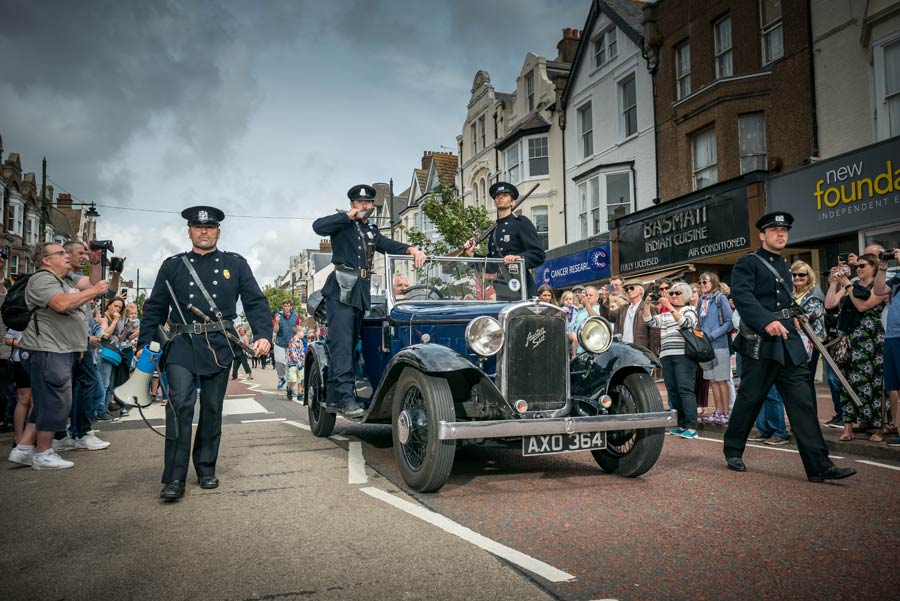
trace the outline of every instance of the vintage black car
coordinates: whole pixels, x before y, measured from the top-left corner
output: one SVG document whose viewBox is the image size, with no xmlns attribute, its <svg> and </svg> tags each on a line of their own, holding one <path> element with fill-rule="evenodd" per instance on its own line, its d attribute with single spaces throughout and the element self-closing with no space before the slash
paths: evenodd
<svg viewBox="0 0 900 601">
<path fill-rule="evenodd" d="M 629 477 L 640 476 L 654 465 L 662 449 L 665 428 L 675 423 L 675 411 L 666 412 L 650 370 L 659 365 L 656 357 L 647 349 L 613 340 L 609 323 L 601 317 L 589 317 L 576 332 L 581 352 L 571 359 L 566 310 L 525 297 L 522 263 L 504 265 L 500 259 L 435 258 L 417 271 L 408 256 L 387 256 L 385 280 L 391 285 L 365 318 L 356 360 L 356 395 L 368 408 L 360 423 L 391 423 L 396 460 L 405 482 L 417 492 L 438 491 L 450 475 L 457 446 L 463 444 L 519 446 L 525 456 L 589 450 L 603 471 Z M 319 340 L 310 345 L 305 366 L 305 387 L 311 431 L 324 438 L 333 432 L 336 416 L 324 410 L 329 357 L 327 344 Z M 311 297 L 310 311 L 323 319 L 323 304 L 316 306 Z"/>
</svg>

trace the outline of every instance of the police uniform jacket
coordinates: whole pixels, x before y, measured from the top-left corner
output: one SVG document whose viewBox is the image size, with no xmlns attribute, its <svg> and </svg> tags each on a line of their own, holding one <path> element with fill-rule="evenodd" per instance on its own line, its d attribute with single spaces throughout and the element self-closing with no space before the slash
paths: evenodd
<svg viewBox="0 0 900 601">
<path fill-rule="evenodd" d="M 523 258 L 526 269 L 531 270 L 543 264 L 545 260 L 545 252 L 535 226 L 527 217 L 512 214 L 496 220 L 495 228 L 488 239 L 488 250 L 487 257 L 492 258 L 502 258 L 508 255 L 517 255 Z M 536 294 L 536 285 L 530 272 L 527 277 L 529 295 Z M 489 273 L 497 269 L 488 267 Z"/>
<path fill-rule="evenodd" d="M 774 361 L 784 365 L 801 365 L 807 362 L 806 349 L 790 317 L 777 319 L 790 332 L 787 339 L 777 336 L 771 336 L 765 332 L 765 326 L 777 318 L 772 313 L 788 309 L 793 305 L 793 296 L 779 284 L 772 273 L 755 257 L 748 255 L 741 258 L 735 265 L 732 272 L 732 299 L 740 315 L 741 322 L 762 336 L 760 351 L 760 358 Z M 790 268 L 786 259 L 780 255 L 772 253 L 761 248 L 755 252 L 778 271 L 789 290 L 792 286 Z M 740 352 L 740 343 L 736 346 Z"/>
<path fill-rule="evenodd" d="M 313 224 L 314 231 L 321 236 L 330 236 L 332 248 L 332 263 L 355 270 L 366 269 L 366 278 L 360 277 L 352 292 L 350 306 L 366 312 L 371 305 L 371 297 L 368 258 L 375 251 L 390 254 L 405 254 L 410 246 L 393 240 L 381 234 L 376 226 L 372 224 L 350 219 L 346 213 L 340 212 L 316 220 Z M 327 279 L 322 291 L 324 297 L 335 299 L 340 298 L 340 290 L 333 272 Z"/>
<path fill-rule="evenodd" d="M 189 303 L 207 314 L 211 319 L 216 320 L 215 312 L 198 288 L 180 257 L 187 256 L 225 320 L 233 321 L 237 319 L 237 302 L 239 297 L 256 339 L 272 339 L 273 329 L 268 301 L 258 285 L 246 260 L 236 253 L 217 250 L 202 255 L 192 252 L 181 253 L 165 260 L 160 269 L 150 296 L 145 303 L 138 342 L 139 349 L 158 337 L 158 327 L 171 318 L 173 324 L 181 323 L 181 317 L 171 300 L 166 281 L 170 282 L 182 313 L 189 324 L 200 324 L 204 320 L 186 308 Z M 219 372 L 223 366 L 230 367 L 235 356 L 242 351 L 227 340 L 221 331 L 196 334 L 181 334 L 174 337 L 167 354 L 166 362 L 184 367 L 197 374 L 204 375 Z"/>
</svg>

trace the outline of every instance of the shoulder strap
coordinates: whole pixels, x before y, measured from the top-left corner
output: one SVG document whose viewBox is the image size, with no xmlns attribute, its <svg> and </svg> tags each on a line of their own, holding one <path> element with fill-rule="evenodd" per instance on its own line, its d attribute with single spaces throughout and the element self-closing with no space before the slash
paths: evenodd
<svg viewBox="0 0 900 601">
<path fill-rule="evenodd" d="M 180 258 L 188 270 L 188 272 L 210 306 L 213 310 L 217 319 L 222 320 L 222 314 L 200 279 L 196 271 L 185 254 L 182 254 Z"/>
<path fill-rule="evenodd" d="M 755 252 L 749 253 L 760 261 L 774 276 L 777 282 L 787 294 L 792 304 L 797 306 L 794 296 L 793 291 L 789 288 L 784 280 L 775 268 L 768 262 Z"/>
</svg>

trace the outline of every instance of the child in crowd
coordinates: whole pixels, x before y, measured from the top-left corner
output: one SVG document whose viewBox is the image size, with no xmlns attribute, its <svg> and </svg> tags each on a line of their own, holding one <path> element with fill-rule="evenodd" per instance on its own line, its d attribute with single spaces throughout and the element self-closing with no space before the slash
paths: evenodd
<svg viewBox="0 0 900 601">
<path fill-rule="evenodd" d="M 287 390 L 286 392 L 288 400 L 292 400 L 295 393 L 295 386 L 298 399 L 302 391 L 303 373 L 303 369 L 308 343 L 306 337 L 304 328 L 298 324 L 293 327 L 294 336 L 291 339 L 287 351 L 288 367 Z"/>
</svg>

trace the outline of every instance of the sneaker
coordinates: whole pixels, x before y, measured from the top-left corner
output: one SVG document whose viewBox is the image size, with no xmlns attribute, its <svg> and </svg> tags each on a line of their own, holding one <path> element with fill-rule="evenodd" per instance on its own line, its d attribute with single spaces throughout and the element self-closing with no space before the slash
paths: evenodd
<svg viewBox="0 0 900 601">
<path fill-rule="evenodd" d="M 685 439 L 695 439 L 699 437 L 697 431 L 693 429 L 686 429 L 679 435 Z"/>
<path fill-rule="evenodd" d="M 277 384 L 277 389 L 280 390 L 284 387 L 286 382 L 284 378 L 280 379 L 278 385 Z"/>
<path fill-rule="evenodd" d="M 844 424 L 842 416 L 838 415 L 835 415 L 828 421 L 824 425 L 828 428 L 843 429 Z"/>
<path fill-rule="evenodd" d="M 8 457 L 8 461 L 22 465 L 31 466 L 33 463 L 34 452 L 32 447 L 26 450 L 24 450 L 18 447 L 14 447 L 11 451 Z"/>
<path fill-rule="evenodd" d="M 51 445 L 53 450 L 58 453 L 63 452 L 69 451 L 74 449 L 76 445 L 75 440 L 70 436 L 66 436 L 65 438 L 59 439 L 54 439 Z"/>
<path fill-rule="evenodd" d="M 63 459 L 51 448 L 44 452 L 40 453 L 34 453 L 32 465 L 32 469 L 36 470 L 53 469 L 66 469 L 74 467 L 74 463 Z"/>
<path fill-rule="evenodd" d="M 719 414 L 715 412 L 710 415 L 702 417 L 701 421 L 706 424 L 710 424 L 714 425 L 718 423 L 718 418 Z"/>
<path fill-rule="evenodd" d="M 895 439 L 890 439 L 885 441 L 885 442 L 888 446 L 895 447 L 900 447 L 900 438 L 893 438 Z"/>
<path fill-rule="evenodd" d="M 119 417 L 121 418 L 128 417 L 129 415 L 129 411 L 127 408 L 123 408 L 120 413 Z"/>
<path fill-rule="evenodd" d="M 680 436 L 685 430 L 679 427 L 675 427 L 669 430 L 669 434 L 677 436 Z"/>
<path fill-rule="evenodd" d="M 92 433 L 88 433 L 84 437 L 80 438 L 75 441 L 75 449 L 92 451 L 95 450 L 101 450 L 110 446 L 110 442 L 102 440 Z"/>
<path fill-rule="evenodd" d="M 748 440 L 750 442 L 765 442 L 771 437 L 758 432 L 756 434 L 749 437 Z"/>
<path fill-rule="evenodd" d="M 114 419 L 112 415 L 108 412 L 105 412 L 101 414 L 98 414 L 95 418 L 96 421 L 114 421 Z"/>
<path fill-rule="evenodd" d="M 730 413 L 720 413 L 718 425 L 726 426 L 729 424 L 730 418 Z"/>
<path fill-rule="evenodd" d="M 764 444 L 771 446 L 780 446 L 784 445 L 789 444 L 789 438 L 784 438 L 777 436 L 773 436 L 768 439 L 764 441 Z"/>
</svg>

